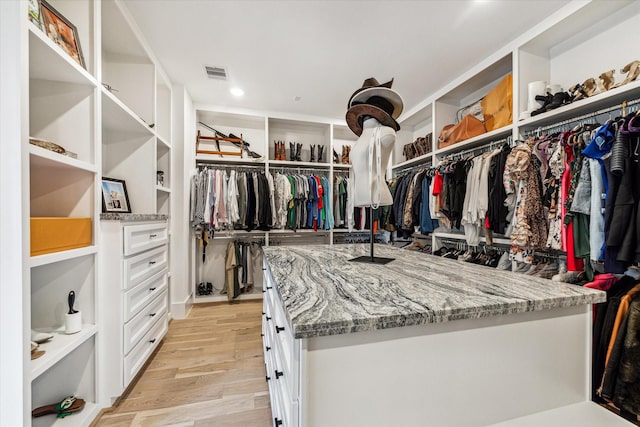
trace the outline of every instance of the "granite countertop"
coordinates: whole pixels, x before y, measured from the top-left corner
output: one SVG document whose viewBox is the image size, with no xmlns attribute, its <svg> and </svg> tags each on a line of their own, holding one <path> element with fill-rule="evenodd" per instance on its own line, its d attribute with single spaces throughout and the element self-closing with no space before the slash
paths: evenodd
<svg viewBox="0 0 640 427">
<path fill-rule="evenodd" d="M 100 219 L 103 220 L 127 221 L 131 222 L 138 221 L 159 221 L 168 219 L 168 215 L 164 214 L 142 214 L 120 213 L 100 213 Z"/>
<path fill-rule="evenodd" d="M 264 247 L 265 259 L 275 281 L 295 337 L 300 338 L 339 334 L 388 328 L 534 311 L 604 302 L 607 296 L 604 292 L 529 276 L 382 245 L 375 245 L 375 256 L 396 258 L 386 265 L 348 262 L 352 257 L 369 254 L 369 245 L 333 245 Z"/>
</svg>

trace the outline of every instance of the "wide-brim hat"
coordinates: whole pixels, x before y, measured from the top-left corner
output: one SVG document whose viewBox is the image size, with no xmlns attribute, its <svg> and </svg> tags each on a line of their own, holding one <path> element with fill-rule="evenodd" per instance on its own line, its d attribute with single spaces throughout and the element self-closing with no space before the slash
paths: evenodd
<svg viewBox="0 0 640 427">
<path fill-rule="evenodd" d="M 367 99 L 371 97 L 378 96 L 387 99 L 393 106 L 393 111 L 389 113 L 394 119 L 397 119 L 403 111 L 403 103 L 402 99 L 398 93 L 391 89 L 393 82 L 393 77 L 390 81 L 380 84 L 375 78 L 371 77 L 372 78 L 365 79 L 361 87 L 352 94 L 348 103 L 348 108 L 350 108 L 357 103 L 366 103 Z"/>
<path fill-rule="evenodd" d="M 364 118 L 368 116 L 374 118 L 383 125 L 390 127 L 397 131 L 400 130 L 400 126 L 396 120 L 391 116 L 391 112 L 393 112 L 394 106 L 389 100 L 384 97 L 378 96 L 368 97 L 366 103 L 359 103 L 356 101 L 348 110 L 346 114 L 346 121 L 351 131 L 359 137 L 363 131 L 363 124 Z"/>
</svg>

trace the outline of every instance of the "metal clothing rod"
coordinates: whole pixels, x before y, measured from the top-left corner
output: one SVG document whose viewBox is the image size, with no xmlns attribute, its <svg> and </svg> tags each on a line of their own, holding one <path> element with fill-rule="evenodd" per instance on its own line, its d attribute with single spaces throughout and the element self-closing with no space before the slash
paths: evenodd
<svg viewBox="0 0 640 427">
<path fill-rule="evenodd" d="M 397 168 L 394 169 L 394 174 L 397 175 L 401 175 L 417 169 L 426 169 L 432 166 L 432 160 L 431 158 L 429 159 L 423 163 L 412 165 L 404 166 Z"/>
<path fill-rule="evenodd" d="M 214 164 L 201 162 L 197 162 L 196 165 L 199 169 L 233 169 L 237 170 L 248 169 L 265 169 L 265 164 L 257 165 L 250 165 L 228 164 Z"/>
<path fill-rule="evenodd" d="M 640 107 L 640 99 L 636 99 L 631 101 L 626 101 L 619 105 L 612 106 L 576 117 L 562 121 L 553 124 L 532 129 L 525 133 L 529 136 L 534 134 L 562 127 L 571 124 L 589 119 L 615 111 L 622 111 L 630 107 L 635 107 L 629 109 L 627 113 L 635 111 Z"/>
<path fill-rule="evenodd" d="M 280 167 L 274 166 L 276 167 L 269 167 L 270 171 L 289 173 L 296 174 L 303 174 L 303 172 L 311 171 L 316 172 L 321 172 L 325 174 L 329 172 L 327 169 L 316 168 L 310 167 L 304 167 L 304 166 L 292 168 L 290 167 Z"/>
<path fill-rule="evenodd" d="M 442 161 L 449 159 L 449 160 L 453 160 L 464 157 L 467 154 L 481 154 L 485 152 L 490 151 L 502 144 L 506 143 L 510 145 L 513 139 L 512 136 L 510 136 L 497 140 L 492 141 L 484 145 L 453 153 L 444 157 Z"/>
</svg>

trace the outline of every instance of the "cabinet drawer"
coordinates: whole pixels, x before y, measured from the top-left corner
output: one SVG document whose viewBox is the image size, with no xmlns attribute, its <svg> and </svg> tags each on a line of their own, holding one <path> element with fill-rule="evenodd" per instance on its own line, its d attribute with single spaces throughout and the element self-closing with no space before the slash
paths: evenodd
<svg viewBox="0 0 640 427">
<path fill-rule="evenodd" d="M 164 336 L 168 328 L 167 316 L 165 315 L 158 319 L 151 329 L 130 352 L 124 359 L 124 387 L 125 389 L 143 365 Z"/>
<path fill-rule="evenodd" d="M 124 279 L 123 284 L 125 289 L 129 289 L 157 273 L 167 268 L 168 264 L 168 255 L 167 246 L 165 245 L 134 256 L 124 259 Z"/>
<path fill-rule="evenodd" d="M 167 272 L 165 268 L 162 271 L 147 279 L 124 293 L 124 311 L 123 309 L 125 323 L 167 288 L 168 284 Z"/>
<path fill-rule="evenodd" d="M 151 328 L 158 318 L 166 317 L 167 311 L 167 292 L 164 291 L 152 302 L 140 312 L 132 319 L 124 325 L 124 354 L 128 354 L 131 350 Z"/>
<path fill-rule="evenodd" d="M 128 256 L 168 243 L 168 230 L 167 225 L 164 221 L 163 223 L 159 223 L 132 225 L 127 225 L 123 227 L 124 237 L 124 255 Z"/>
</svg>

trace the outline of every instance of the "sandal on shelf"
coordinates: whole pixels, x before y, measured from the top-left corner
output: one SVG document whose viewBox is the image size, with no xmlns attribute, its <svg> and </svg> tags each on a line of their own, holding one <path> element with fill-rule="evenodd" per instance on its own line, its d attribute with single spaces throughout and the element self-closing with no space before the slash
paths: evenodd
<svg viewBox="0 0 640 427">
<path fill-rule="evenodd" d="M 553 97 L 551 103 L 546 107 L 546 111 L 548 111 L 554 109 L 571 102 L 571 98 L 570 95 L 566 92 L 558 92 L 553 95 Z"/>
<path fill-rule="evenodd" d="M 640 73 L 640 61 L 636 60 L 626 65 L 625 67 L 620 70 L 621 74 L 627 74 L 626 78 L 621 82 L 614 87 L 618 87 L 626 84 L 636 80 Z"/>
<path fill-rule="evenodd" d="M 45 350 L 38 350 L 39 346 L 39 344 L 35 342 L 32 341 L 30 345 L 30 360 L 34 360 L 39 358 L 45 354 Z"/>
<path fill-rule="evenodd" d="M 539 109 L 531 111 L 531 116 L 534 116 L 543 113 L 547 111 L 547 107 L 550 105 L 553 100 L 553 95 L 547 91 L 546 95 L 536 95 L 535 98 L 536 101 L 543 102 L 543 104 Z"/>
<path fill-rule="evenodd" d="M 57 418 L 63 418 L 72 413 L 80 411 L 85 407 L 85 400 L 77 398 L 73 396 L 70 396 L 57 403 L 44 406 L 35 409 L 31 412 L 33 417 L 38 417 L 51 414 L 57 414 Z"/>
<path fill-rule="evenodd" d="M 589 97 L 595 95 L 597 91 L 597 86 L 596 82 L 594 78 L 588 78 L 582 85 L 584 92 L 586 97 Z"/>
<path fill-rule="evenodd" d="M 600 91 L 602 93 L 609 90 L 615 86 L 615 80 L 614 76 L 615 70 L 612 69 L 603 73 L 598 77 L 597 84 Z"/>
</svg>

